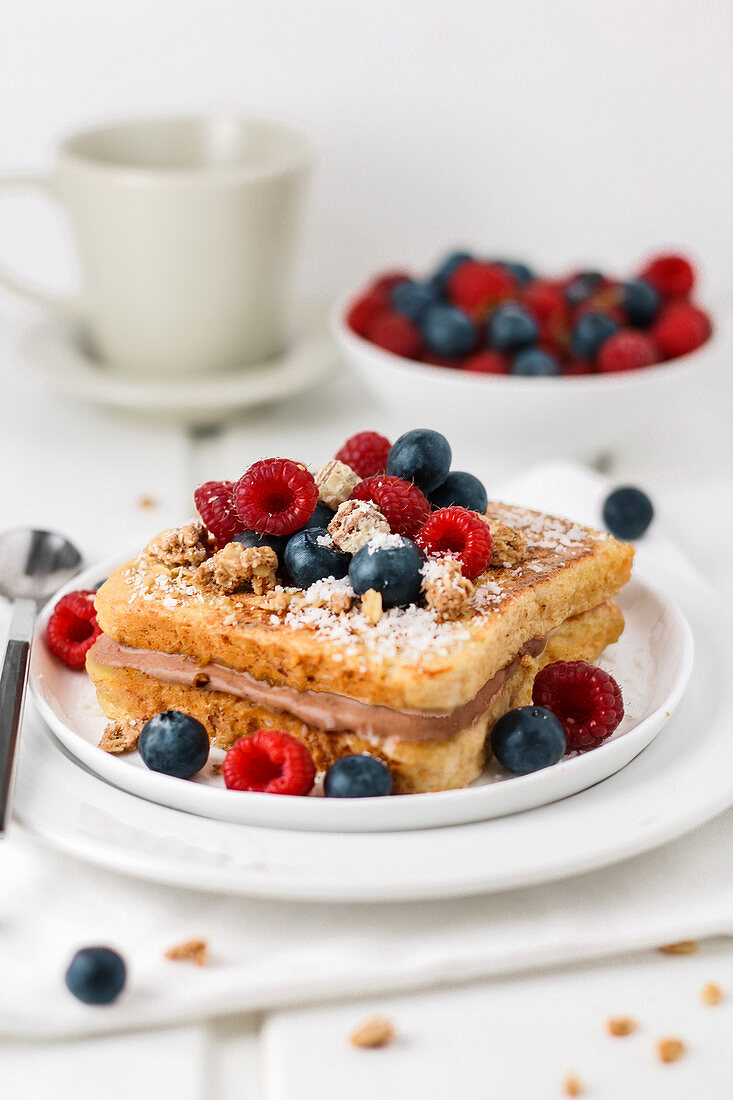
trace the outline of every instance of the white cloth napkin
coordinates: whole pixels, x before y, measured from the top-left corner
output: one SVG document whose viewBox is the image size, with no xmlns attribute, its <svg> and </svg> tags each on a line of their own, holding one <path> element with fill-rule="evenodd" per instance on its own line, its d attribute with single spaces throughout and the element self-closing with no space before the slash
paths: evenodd
<svg viewBox="0 0 733 1100">
<path fill-rule="evenodd" d="M 160 1025 L 244 1010 L 420 987 L 619 953 L 684 938 L 733 933 L 733 809 L 697 831 L 657 851 L 605 870 L 548 885 L 464 900 L 377 906 L 305 904 L 222 898 L 125 879 L 52 852 L 18 830 L 0 846 L 0 1034 L 39 1037 L 97 1033 Z M 106 941 L 119 946 L 130 964 L 129 987 L 116 1004 L 100 1010 L 80 1006 L 65 992 L 62 977 L 66 962 L 77 945 Z M 568 464 L 554 464 L 525 477 L 506 491 L 511 499 L 598 523 L 598 504 L 607 489 L 604 480 Z M 651 531 L 638 556 L 660 585 L 680 577 L 698 584 L 694 570 L 659 531 Z M 162 950 L 189 936 L 204 936 L 212 947 L 211 965 L 202 969 L 163 961 Z"/>
</svg>

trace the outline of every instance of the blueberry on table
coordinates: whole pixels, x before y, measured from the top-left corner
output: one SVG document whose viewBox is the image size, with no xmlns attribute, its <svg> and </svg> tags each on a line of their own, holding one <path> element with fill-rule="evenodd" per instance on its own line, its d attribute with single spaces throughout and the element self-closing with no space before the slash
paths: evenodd
<svg viewBox="0 0 733 1100">
<path fill-rule="evenodd" d="M 157 714 L 144 725 L 138 743 L 138 750 L 143 761 L 150 770 L 180 778 L 190 778 L 202 769 L 208 760 L 209 750 L 209 739 L 205 728 L 201 722 L 189 715 L 175 710 L 169 710 Z"/>
<path fill-rule="evenodd" d="M 324 783 L 324 793 L 326 797 L 345 798 L 375 797 L 390 795 L 392 790 L 392 778 L 388 768 L 382 761 L 367 755 L 351 755 L 340 758 L 327 770 Z"/>
<path fill-rule="evenodd" d="M 430 429 L 415 429 L 405 433 L 399 437 L 390 450 L 387 461 L 386 473 L 417 485 L 423 492 L 429 493 L 443 483 L 449 472 L 452 455 L 450 445 L 443 435 Z"/>
<path fill-rule="evenodd" d="M 233 540 L 248 548 L 255 547 L 269 547 L 274 551 L 278 559 L 278 563 L 282 564 L 284 552 L 287 541 L 287 537 L 261 533 L 256 531 L 246 530 L 234 536 Z"/>
<path fill-rule="evenodd" d="M 420 324 L 423 337 L 430 351 L 436 354 L 451 357 L 467 354 L 475 348 L 478 335 L 476 327 L 471 319 L 463 312 L 450 305 L 439 303 L 429 307 L 421 317 Z"/>
<path fill-rule="evenodd" d="M 403 314 L 414 321 L 418 321 L 426 309 L 437 301 L 437 290 L 420 282 L 405 282 L 394 287 L 390 294 L 391 303 L 394 310 Z"/>
<path fill-rule="evenodd" d="M 491 315 L 488 322 L 487 331 L 488 345 L 495 350 L 504 351 L 515 351 L 532 344 L 536 341 L 538 334 L 538 328 L 536 322 L 526 309 L 516 303 L 509 302 L 498 306 Z"/>
<path fill-rule="evenodd" d="M 65 976 L 65 983 L 70 992 L 79 1000 L 88 1005 L 106 1005 L 115 1000 L 124 987 L 126 978 L 126 966 L 121 956 L 111 948 L 102 946 L 91 946 L 77 951 L 67 969 Z"/>
<path fill-rule="evenodd" d="M 488 503 L 487 492 L 482 482 L 471 473 L 460 471 L 451 471 L 441 485 L 431 493 L 429 498 L 432 506 L 436 509 L 453 506 L 457 506 L 484 513 Z"/>
<path fill-rule="evenodd" d="M 401 538 L 399 544 L 379 547 L 367 542 L 353 557 L 349 569 L 349 579 L 354 590 L 359 596 L 372 588 L 381 594 L 383 607 L 387 609 L 398 606 L 405 606 L 415 602 L 419 596 L 422 582 L 421 569 L 424 563 L 424 557 L 415 543 L 406 538 Z"/>
<path fill-rule="evenodd" d="M 536 348 L 528 348 L 517 353 L 510 368 L 510 374 L 517 376 L 555 376 L 560 374 L 560 368 L 558 361 L 551 355 Z"/>
<path fill-rule="evenodd" d="M 611 318 L 600 312 L 589 312 L 579 320 L 571 336 L 571 349 L 576 357 L 593 359 L 596 355 L 605 341 L 619 330 L 619 325 Z"/>
<path fill-rule="evenodd" d="M 345 577 L 349 570 L 350 556 L 343 553 L 334 546 L 326 528 L 313 527 L 303 529 L 292 535 L 286 546 L 284 558 L 285 567 L 293 584 L 301 588 L 306 588 L 320 580 L 331 577 L 338 579 Z"/>
<path fill-rule="evenodd" d="M 638 327 L 646 327 L 654 321 L 659 311 L 660 305 L 660 297 L 658 291 L 649 283 L 642 279 L 631 279 L 622 283 L 622 297 L 621 304 L 631 324 Z"/>
<path fill-rule="evenodd" d="M 526 706 L 509 711 L 495 723 L 491 736 L 491 749 L 500 764 L 508 771 L 516 775 L 525 775 L 550 766 L 558 762 L 566 752 L 566 740 L 562 724 L 552 712 L 542 707 Z"/>
<path fill-rule="evenodd" d="M 642 490 L 629 486 L 623 486 L 612 491 L 606 499 L 603 506 L 603 520 L 609 531 L 617 538 L 634 540 L 642 536 L 648 528 L 653 518 L 653 507 L 650 499 Z"/>
<path fill-rule="evenodd" d="M 446 256 L 441 262 L 435 270 L 430 280 L 431 285 L 441 294 L 445 292 L 447 283 L 454 270 L 462 263 L 466 260 L 472 259 L 471 253 L 463 251 L 454 251 Z"/>
</svg>

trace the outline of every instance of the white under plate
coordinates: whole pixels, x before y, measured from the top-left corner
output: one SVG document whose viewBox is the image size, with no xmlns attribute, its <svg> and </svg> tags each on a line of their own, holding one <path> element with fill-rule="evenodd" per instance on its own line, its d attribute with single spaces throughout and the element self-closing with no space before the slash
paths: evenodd
<svg viewBox="0 0 733 1100">
<path fill-rule="evenodd" d="M 649 850 L 691 830 L 733 803 L 733 751 L 726 686 L 733 677 L 733 664 L 719 598 L 701 585 L 677 582 L 676 594 L 691 622 L 697 649 L 691 682 L 677 711 L 660 736 L 622 771 L 575 796 L 528 812 L 473 824 L 429 830 L 366 834 L 291 832 L 207 820 L 137 799 L 100 781 L 71 759 L 30 708 L 24 728 L 16 798 L 16 816 L 24 827 L 61 850 L 104 867 L 162 883 L 236 895 L 330 902 L 377 902 L 470 895 L 545 882 L 608 865 Z"/>
<path fill-rule="evenodd" d="M 20 361 L 28 373 L 53 390 L 94 403 L 195 424 L 228 417 L 245 408 L 254 407 L 297 395 L 335 372 L 337 355 L 332 339 L 317 325 L 303 326 L 290 347 L 278 357 L 266 362 L 248 365 L 240 370 L 197 375 L 156 378 L 121 371 L 98 362 L 85 352 L 75 330 L 62 320 L 35 324 L 26 330 L 19 343 Z"/>
<path fill-rule="evenodd" d="M 477 783 L 461 790 L 365 799 L 328 799 L 318 795 L 300 797 L 228 790 L 211 765 L 224 759 L 222 750 L 212 750 L 208 765 L 191 781 L 174 778 L 147 769 L 137 752 L 116 756 L 97 748 L 106 721 L 97 705 L 94 688 L 85 673 L 69 671 L 51 654 L 44 639 L 46 621 L 57 595 L 40 616 L 31 669 L 32 685 L 41 714 L 67 750 L 91 771 L 118 787 L 153 802 L 212 819 L 282 829 L 336 832 L 425 829 L 487 820 L 545 805 L 586 789 L 622 769 L 653 740 L 677 706 L 691 674 L 693 648 L 691 632 L 682 614 L 667 597 L 635 578 L 619 598 L 627 623 L 620 642 L 608 648 L 601 662 L 622 686 L 626 711 L 622 725 L 603 746 L 527 776 L 511 777 L 494 763 Z M 93 588 L 121 562 L 119 558 L 81 573 L 68 588 Z"/>
</svg>

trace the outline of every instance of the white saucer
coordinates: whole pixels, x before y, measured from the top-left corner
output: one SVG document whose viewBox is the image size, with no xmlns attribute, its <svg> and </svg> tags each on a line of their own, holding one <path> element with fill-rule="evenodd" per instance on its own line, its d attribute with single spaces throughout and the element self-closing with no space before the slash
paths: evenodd
<svg viewBox="0 0 733 1100">
<path fill-rule="evenodd" d="M 105 784 L 72 759 L 29 707 L 22 743 L 15 813 L 23 826 L 60 849 L 110 869 L 164 883 L 236 895 L 327 901 L 381 901 L 462 896 L 549 881 L 608 865 L 649 850 L 696 827 L 733 803 L 733 752 L 726 687 L 733 675 L 733 664 L 719 598 L 701 585 L 679 585 L 675 591 L 692 624 L 697 654 L 690 684 L 676 714 L 650 746 L 617 774 L 576 795 L 532 811 L 469 825 L 391 833 L 333 834 L 277 830 L 213 821 L 155 805 Z"/>
<path fill-rule="evenodd" d="M 273 360 L 244 367 L 240 370 L 187 377 L 151 378 L 117 370 L 96 360 L 85 351 L 77 330 L 60 319 L 30 326 L 21 337 L 18 347 L 21 364 L 29 374 L 53 390 L 94 403 L 194 424 L 230 417 L 240 410 L 291 397 L 313 386 L 336 371 L 338 358 L 333 342 L 322 325 L 300 326 L 300 332 L 289 349 Z"/>
<path fill-rule="evenodd" d="M 490 819 L 530 809 L 575 794 L 624 768 L 658 734 L 678 704 L 691 674 L 693 649 L 691 633 L 685 619 L 669 599 L 635 578 L 619 597 L 627 625 L 619 643 L 606 649 L 602 663 L 622 686 L 626 711 L 622 724 L 605 744 L 590 752 L 565 759 L 554 766 L 523 777 L 511 777 L 494 763 L 476 784 L 460 790 L 369 799 L 329 799 L 317 796 L 298 797 L 226 790 L 222 777 L 211 766 L 224 758 L 222 750 L 213 750 L 208 765 L 190 782 L 148 770 L 137 752 L 114 756 L 96 747 L 107 722 L 97 705 L 95 690 L 85 673 L 70 671 L 50 653 L 44 638 L 45 624 L 58 595 L 54 597 L 40 615 L 32 661 L 31 683 L 41 715 L 68 751 L 90 770 L 116 786 L 152 802 L 217 820 L 275 828 L 336 832 L 426 829 Z M 67 588 L 91 588 L 128 558 L 122 557 L 91 568 L 77 576 Z"/>
</svg>

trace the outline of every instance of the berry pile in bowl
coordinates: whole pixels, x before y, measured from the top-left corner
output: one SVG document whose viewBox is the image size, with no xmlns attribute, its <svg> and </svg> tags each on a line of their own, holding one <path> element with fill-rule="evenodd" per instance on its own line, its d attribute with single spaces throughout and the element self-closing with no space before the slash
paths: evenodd
<svg viewBox="0 0 733 1100">
<path fill-rule="evenodd" d="M 711 316 L 696 302 L 696 272 L 687 257 L 673 254 L 657 255 L 628 275 L 617 277 L 599 270 L 578 270 L 556 278 L 537 273 L 522 263 L 486 260 L 461 252 L 450 253 L 427 277 L 417 278 L 407 272 L 387 272 L 336 304 L 332 314 L 332 332 L 347 363 L 382 405 L 426 419 L 440 409 L 446 431 L 462 431 L 496 450 L 520 452 L 528 458 L 567 454 L 587 458 L 648 428 L 649 419 L 666 422 L 685 397 L 684 388 L 698 386 L 701 372 L 714 361 L 716 343 Z"/>
<path fill-rule="evenodd" d="M 372 282 L 346 309 L 346 323 L 354 333 L 386 351 L 416 361 L 477 374 L 550 377 L 622 372 L 644 368 L 691 353 L 708 341 L 712 328 L 709 316 L 691 300 L 697 275 L 686 257 L 671 254 L 655 256 L 635 275 L 618 279 L 594 270 L 581 270 L 559 278 L 539 276 L 523 263 L 479 260 L 462 251 L 448 255 L 427 279 L 417 280 L 404 272 L 385 273 Z"/>
</svg>

